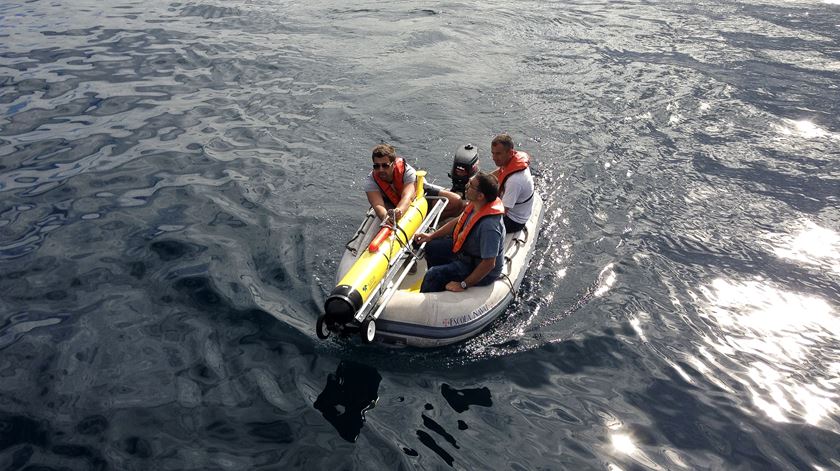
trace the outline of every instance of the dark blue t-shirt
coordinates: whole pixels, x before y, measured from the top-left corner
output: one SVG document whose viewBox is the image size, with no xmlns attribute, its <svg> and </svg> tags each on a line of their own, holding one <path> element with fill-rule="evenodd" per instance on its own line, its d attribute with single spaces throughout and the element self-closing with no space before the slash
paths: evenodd
<svg viewBox="0 0 840 471">
<path fill-rule="evenodd" d="M 487 275 L 495 278 L 500 275 L 503 267 L 504 259 L 504 247 L 505 231 L 501 215 L 483 217 L 472 229 L 461 249 L 460 254 L 468 255 L 474 268 L 481 259 L 486 259 L 496 257 L 496 263 L 494 269 Z"/>
</svg>

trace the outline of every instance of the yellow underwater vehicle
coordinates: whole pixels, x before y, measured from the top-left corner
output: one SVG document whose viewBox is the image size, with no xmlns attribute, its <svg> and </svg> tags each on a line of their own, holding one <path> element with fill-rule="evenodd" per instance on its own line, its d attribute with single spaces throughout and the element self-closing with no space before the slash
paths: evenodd
<svg viewBox="0 0 840 471">
<path fill-rule="evenodd" d="M 506 236 L 503 275 L 489 286 L 473 287 L 460 293 L 448 292 L 419 293 L 419 288 L 427 268 L 423 253 L 424 245 L 415 245 L 412 240 L 415 233 L 433 231 L 441 222 L 441 214 L 447 203 L 446 198 L 426 197 L 423 188 L 425 172 L 417 171 L 416 197 L 406 212 L 395 225 L 382 225 L 371 208 L 351 241 L 347 243 L 337 274 L 337 284 L 325 301 L 323 313 L 316 322 L 316 335 L 325 340 L 333 332 L 344 334 L 359 332 L 364 343 L 376 341 L 399 346 L 431 347 L 448 345 L 476 335 L 500 315 L 515 296 L 534 251 L 543 213 L 542 199 L 538 193 L 534 194 L 532 215 L 522 230 Z M 468 180 L 477 170 L 478 153 L 473 146 L 465 145 L 456 152 L 452 171 L 453 191 L 462 191 Z"/>
</svg>

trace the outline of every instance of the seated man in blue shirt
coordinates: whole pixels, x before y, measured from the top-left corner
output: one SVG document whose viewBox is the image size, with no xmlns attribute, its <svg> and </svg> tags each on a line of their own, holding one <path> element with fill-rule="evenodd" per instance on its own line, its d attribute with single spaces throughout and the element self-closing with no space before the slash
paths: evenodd
<svg viewBox="0 0 840 471">
<path fill-rule="evenodd" d="M 504 206 L 498 196 L 499 188 L 494 176 L 480 172 L 470 180 L 465 191 L 465 196 L 468 203 L 462 214 L 431 233 L 415 234 L 415 241 L 422 243 L 426 242 L 426 258 L 429 268 L 422 282 L 420 292 L 433 292 L 446 290 L 460 293 L 472 286 L 484 286 L 490 284 L 500 276 L 503 266 L 505 230 L 502 220 L 504 213 Z"/>
</svg>

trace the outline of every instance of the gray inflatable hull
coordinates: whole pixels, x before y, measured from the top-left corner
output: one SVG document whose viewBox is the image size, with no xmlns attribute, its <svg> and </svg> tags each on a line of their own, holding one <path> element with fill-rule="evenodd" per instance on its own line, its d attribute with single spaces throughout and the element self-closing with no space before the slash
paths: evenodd
<svg viewBox="0 0 840 471">
<path fill-rule="evenodd" d="M 518 290 L 534 252 L 543 216 L 543 203 L 539 194 L 534 194 L 533 214 L 522 231 L 506 235 L 505 265 L 502 277 L 491 285 L 471 288 L 461 293 L 444 292 L 432 293 L 420 293 L 417 289 L 426 269 L 425 261 L 420 259 L 416 272 L 405 278 L 376 321 L 376 341 L 399 346 L 427 347 L 439 347 L 459 342 L 476 335 L 496 319 L 506 308 Z M 365 246 L 377 231 L 379 221 L 374 218 L 362 227 L 364 235 L 345 252 L 339 267 L 337 280 L 347 271 L 356 259 L 354 253 L 361 253 L 360 248 Z"/>
</svg>

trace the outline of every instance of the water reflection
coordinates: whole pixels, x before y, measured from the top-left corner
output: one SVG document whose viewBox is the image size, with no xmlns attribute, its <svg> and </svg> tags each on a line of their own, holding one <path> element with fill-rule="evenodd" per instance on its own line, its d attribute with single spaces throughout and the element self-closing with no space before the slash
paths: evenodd
<svg viewBox="0 0 840 471">
<path fill-rule="evenodd" d="M 813 122 L 808 120 L 784 120 L 784 124 L 775 126 L 778 132 L 785 137 L 798 137 L 806 139 L 816 139 L 826 137 L 833 139 L 840 139 L 840 137 L 832 133 L 825 130 Z"/>
<path fill-rule="evenodd" d="M 608 263 L 601 271 L 598 276 L 599 285 L 594 294 L 594 296 L 599 297 L 604 296 L 612 287 L 615 284 L 617 277 L 615 272 L 613 263 Z"/>
<path fill-rule="evenodd" d="M 836 366 L 840 360 L 840 354 L 835 345 L 835 340 L 840 334 L 840 321 L 830 304 L 820 297 L 784 290 L 764 280 L 737 281 L 717 279 L 709 287 L 700 288 L 704 299 L 697 300 L 706 305 L 701 316 L 713 324 L 716 332 L 704 338 L 713 353 L 726 357 L 737 357 L 738 363 L 747 365 L 744 371 L 729 371 L 731 375 L 744 384 L 754 405 L 775 421 L 784 422 L 798 419 L 811 424 L 834 428 L 820 422 L 838 412 L 836 388 Z"/>
<path fill-rule="evenodd" d="M 792 230 L 793 234 L 771 234 L 764 237 L 765 241 L 770 245 L 772 250 L 778 257 L 795 261 L 808 265 L 826 268 L 836 273 L 840 273 L 840 234 L 832 230 L 822 227 L 811 221 L 806 219 L 793 224 Z"/>
<path fill-rule="evenodd" d="M 636 451 L 636 447 L 629 435 L 620 433 L 618 434 L 613 434 L 611 437 L 611 443 L 614 449 L 619 452 L 626 454 L 631 454 Z"/>
<path fill-rule="evenodd" d="M 610 443 L 613 451 L 617 453 L 616 459 L 624 459 L 628 458 L 640 464 L 646 469 L 663 470 L 665 469 L 644 452 L 636 443 L 636 439 L 630 434 L 625 432 L 618 432 L 623 429 L 621 425 L 617 425 L 609 428 L 616 431 L 610 434 Z M 611 463 L 611 469 L 624 469 L 614 463 Z M 637 467 L 632 465 L 631 470 Z"/>
<path fill-rule="evenodd" d="M 341 361 L 335 373 L 328 376 L 325 388 L 315 401 L 314 406 L 336 429 L 341 437 L 354 444 L 357 439 L 365 421 L 365 413 L 376 405 L 378 398 L 378 388 L 382 378 L 375 368 L 349 361 Z"/>
</svg>

